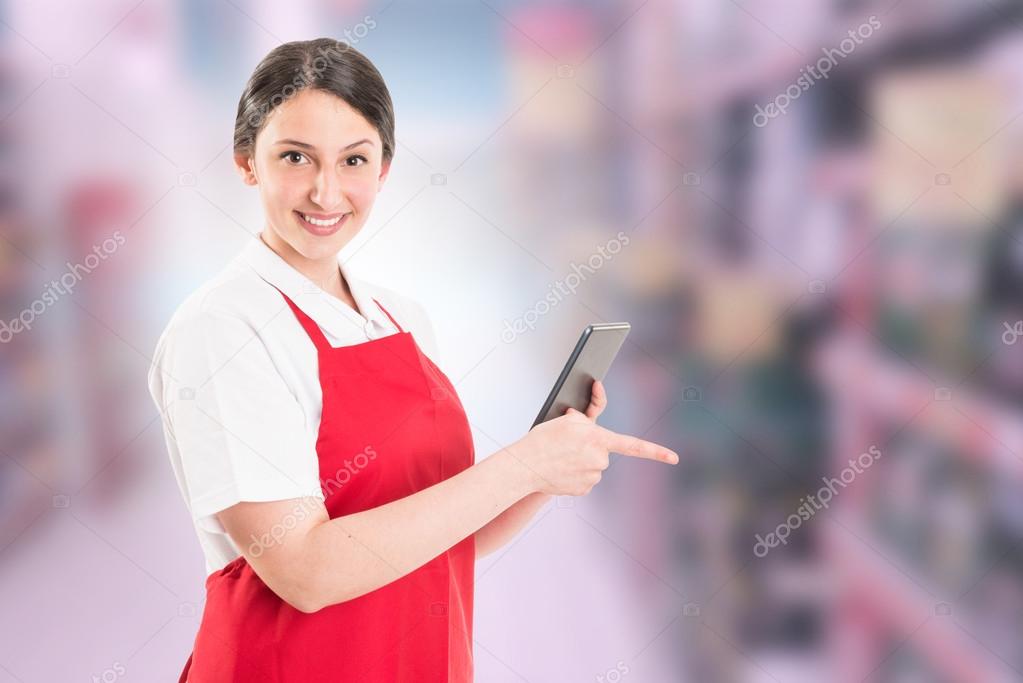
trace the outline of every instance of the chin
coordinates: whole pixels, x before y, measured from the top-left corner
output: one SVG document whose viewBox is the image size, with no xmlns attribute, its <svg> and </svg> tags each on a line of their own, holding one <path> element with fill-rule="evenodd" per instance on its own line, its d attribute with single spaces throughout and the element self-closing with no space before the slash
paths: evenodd
<svg viewBox="0 0 1023 683">
<path fill-rule="evenodd" d="M 287 230 L 281 230 L 276 227 L 272 228 L 278 239 L 286 244 L 295 252 L 304 258 L 310 260 L 320 260 L 330 257 L 334 257 L 350 239 L 350 236 L 340 232 L 327 237 L 321 237 L 310 234 L 299 226 L 293 226 L 289 225 Z"/>
<path fill-rule="evenodd" d="M 325 238 L 302 234 L 297 240 L 290 242 L 293 248 L 305 258 L 311 260 L 321 260 L 326 258 L 335 256 L 343 247 L 345 243 L 338 239 L 336 235 L 331 238 Z"/>
</svg>

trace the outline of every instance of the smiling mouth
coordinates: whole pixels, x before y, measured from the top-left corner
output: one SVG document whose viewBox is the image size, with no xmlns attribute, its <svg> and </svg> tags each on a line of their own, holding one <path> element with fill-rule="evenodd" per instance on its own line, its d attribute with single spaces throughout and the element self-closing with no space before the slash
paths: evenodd
<svg viewBox="0 0 1023 683">
<path fill-rule="evenodd" d="M 338 214 L 332 217 L 325 219 L 315 217 L 310 214 L 305 214 L 301 212 L 298 212 L 303 219 L 312 224 L 322 227 L 328 227 L 334 225 L 343 218 L 345 214 Z"/>
<path fill-rule="evenodd" d="M 338 230 L 347 220 L 351 216 L 351 212 L 322 217 L 318 217 L 298 211 L 295 211 L 301 223 L 306 230 L 318 236 L 327 236 L 332 234 Z"/>
</svg>

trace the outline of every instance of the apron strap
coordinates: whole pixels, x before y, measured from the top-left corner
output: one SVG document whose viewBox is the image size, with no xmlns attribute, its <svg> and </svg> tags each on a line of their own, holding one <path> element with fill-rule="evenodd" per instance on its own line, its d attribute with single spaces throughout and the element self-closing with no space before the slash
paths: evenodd
<svg viewBox="0 0 1023 683">
<path fill-rule="evenodd" d="M 383 306 L 375 297 L 373 300 L 402 334 L 405 331 L 400 325 L 393 317 Z"/>
<path fill-rule="evenodd" d="M 273 286 L 279 291 L 318 350 L 322 351 L 331 349 L 332 348 L 319 326 L 303 311 L 282 291 L 274 285 Z M 402 334 L 405 330 L 401 326 L 376 298 L 372 299 Z"/>
<path fill-rule="evenodd" d="M 332 348 L 319 326 L 306 314 L 282 291 L 274 285 L 273 286 L 279 291 L 314 344 L 319 351 L 324 351 Z"/>
</svg>

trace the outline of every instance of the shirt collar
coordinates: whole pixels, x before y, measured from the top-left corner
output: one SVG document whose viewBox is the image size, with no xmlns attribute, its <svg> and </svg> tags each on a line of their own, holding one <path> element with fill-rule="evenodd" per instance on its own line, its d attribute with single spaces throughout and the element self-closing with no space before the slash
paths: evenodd
<svg viewBox="0 0 1023 683">
<path fill-rule="evenodd" d="M 366 284 L 361 279 L 354 277 L 346 264 L 338 257 L 338 266 L 349 287 L 362 315 L 337 298 L 329 294 L 285 261 L 257 235 L 242 250 L 241 257 L 263 279 L 278 288 L 319 325 L 323 331 L 336 338 L 350 337 L 354 331 L 372 337 L 373 328 L 378 332 L 383 330 L 398 331 L 387 316 L 375 302 Z"/>
</svg>

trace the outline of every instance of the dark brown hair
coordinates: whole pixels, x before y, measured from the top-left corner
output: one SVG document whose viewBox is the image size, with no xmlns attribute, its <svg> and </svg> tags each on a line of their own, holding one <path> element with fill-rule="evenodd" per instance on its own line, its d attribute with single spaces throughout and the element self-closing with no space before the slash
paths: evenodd
<svg viewBox="0 0 1023 683">
<path fill-rule="evenodd" d="M 377 129 L 383 147 L 383 159 L 386 163 L 393 157 L 395 144 L 393 107 L 390 95 L 381 75 L 372 62 L 346 42 L 327 38 L 285 43 L 270 51 L 257 66 L 247 82 L 238 105 L 234 134 L 234 153 L 248 155 L 253 152 L 256 138 L 272 111 L 299 92 L 306 89 L 321 90 L 341 98 Z"/>
</svg>

